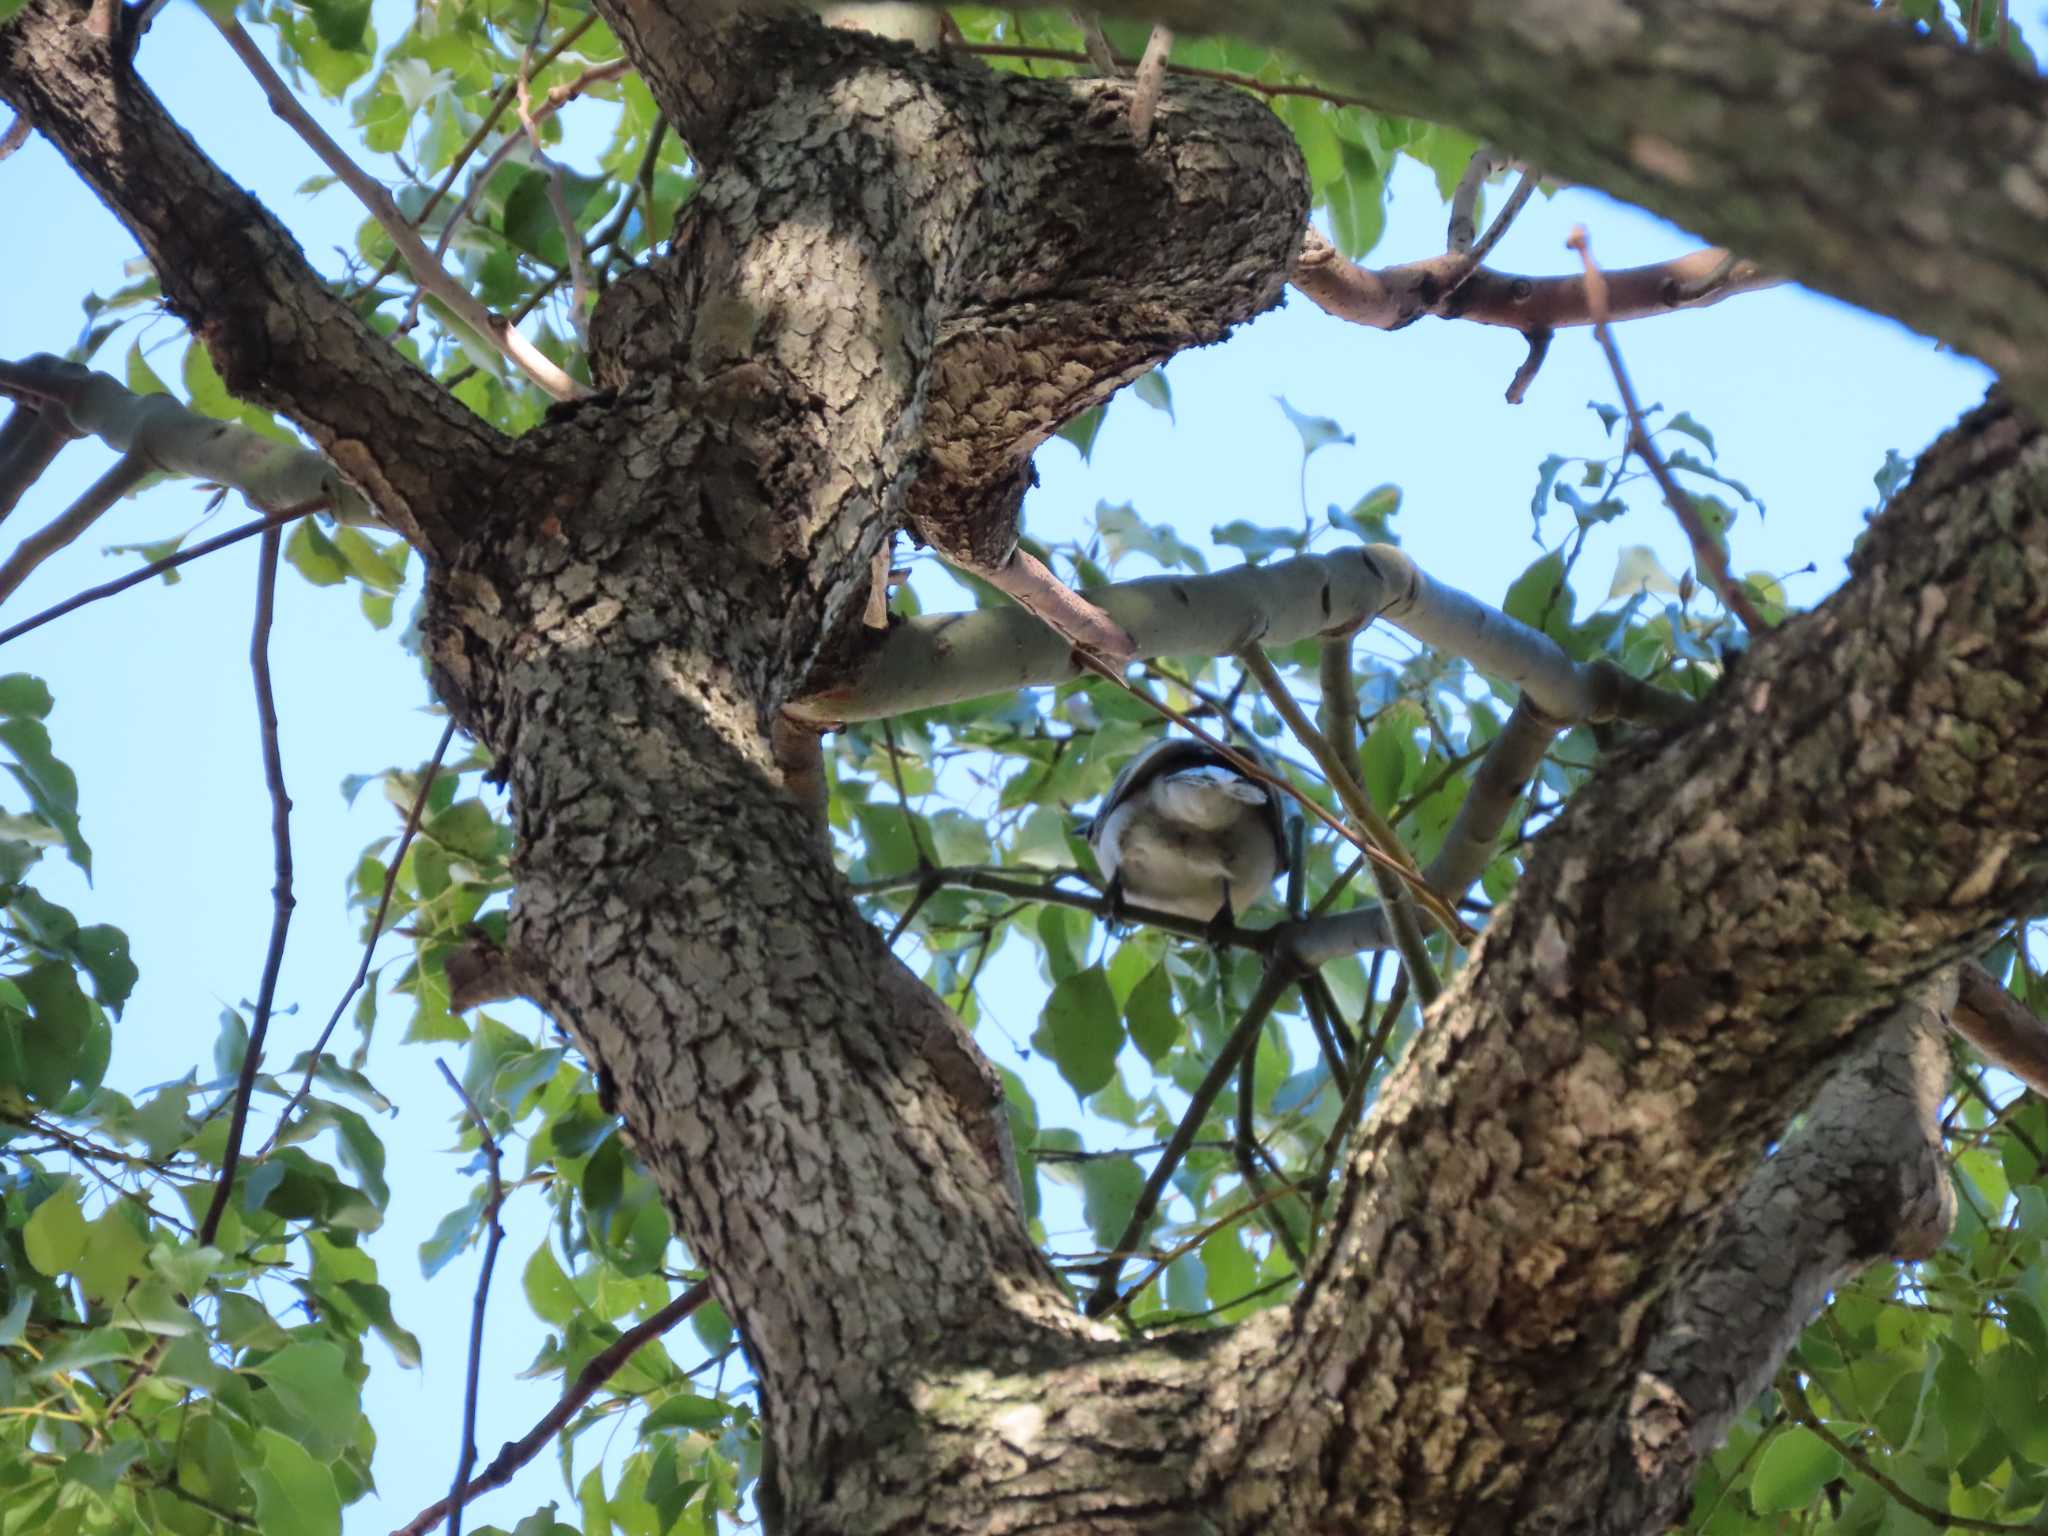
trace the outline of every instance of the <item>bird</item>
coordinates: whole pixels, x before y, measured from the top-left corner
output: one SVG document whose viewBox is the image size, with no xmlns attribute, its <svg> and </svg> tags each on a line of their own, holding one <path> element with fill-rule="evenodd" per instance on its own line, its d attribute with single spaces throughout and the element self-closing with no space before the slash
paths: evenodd
<svg viewBox="0 0 2048 1536">
<path fill-rule="evenodd" d="M 1125 902 L 1227 927 L 1268 888 L 1288 860 L 1289 838 L 1285 805 L 1276 787 L 1247 776 L 1213 746 L 1200 741 L 1167 737 L 1148 746 L 1129 759 L 1085 833 L 1106 881 L 1111 911 L 1116 914 Z"/>
</svg>

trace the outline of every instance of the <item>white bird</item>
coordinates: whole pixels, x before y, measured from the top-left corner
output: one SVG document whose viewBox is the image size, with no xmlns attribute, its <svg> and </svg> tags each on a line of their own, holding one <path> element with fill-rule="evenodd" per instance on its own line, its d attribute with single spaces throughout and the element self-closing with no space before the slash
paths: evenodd
<svg viewBox="0 0 2048 1536">
<path fill-rule="evenodd" d="M 1200 741 L 1164 738 L 1139 752 L 1124 767 L 1087 832 L 1114 905 L 1122 901 L 1201 920 L 1229 923 L 1265 891 L 1288 860 L 1288 836 L 1283 802 L 1277 789 L 1244 775 L 1213 748 Z"/>
</svg>

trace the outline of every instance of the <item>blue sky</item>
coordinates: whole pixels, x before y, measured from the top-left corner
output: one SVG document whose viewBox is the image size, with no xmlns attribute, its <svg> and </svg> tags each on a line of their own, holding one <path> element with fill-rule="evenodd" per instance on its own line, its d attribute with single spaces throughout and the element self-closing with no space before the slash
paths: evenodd
<svg viewBox="0 0 2048 1536">
<path fill-rule="evenodd" d="M 1025 521 L 1039 538 L 1070 537 L 1085 528 L 1098 500 L 1125 502 L 1205 548 L 1210 527 L 1238 518 L 1283 523 L 1297 515 L 1299 440 L 1273 397 L 1340 422 L 1357 440 L 1314 457 L 1306 490 L 1314 514 L 1390 480 L 1405 491 L 1398 533 L 1425 569 L 1492 601 L 1534 557 L 1529 501 L 1545 453 L 1604 454 L 1610 447 L 1586 402 L 1615 395 L 1589 332 L 1562 333 L 1524 406 L 1500 398 L 1524 348 L 1512 332 L 1430 320 L 1389 336 L 1334 322 L 1297 298 L 1220 344 L 1169 364 L 1177 422 L 1131 398 L 1115 403 L 1088 465 L 1063 441 L 1047 445 Z M 113 1082 L 128 1088 L 175 1076 L 209 1053 L 219 1008 L 254 993 L 269 921 L 270 847 L 246 654 L 256 554 L 253 542 L 189 567 L 178 586 L 149 585 L 6 647 L 0 670 L 40 673 L 56 692 L 55 747 L 80 770 L 84 827 L 96 850 L 96 888 L 53 880 L 52 896 L 130 931 L 143 980 L 117 1032 Z M 1837 582 L 1887 449 L 1912 454 L 1983 393 L 1984 372 L 1898 327 L 1788 287 L 1618 332 L 1641 396 L 1690 411 L 1716 433 L 1725 469 L 1748 482 L 1770 509 L 1735 526 L 1735 568 L 1818 572 L 1788 583 L 1796 602 L 1813 603 Z M 364 844 L 395 831 L 396 815 L 370 791 L 350 810 L 338 789 L 343 776 L 423 760 L 439 732 L 416 661 L 365 623 L 347 589 L 314 590 L 286 572 L 273 644 L 287 778 L 293 795 L 299 904 L 281 987 L 275 1046 L 284 1056 L 308 1043 L 357 963 L 356 929 L 342 891 Z M 379 1127 L 390 1143 L 394 1207 L 373 1245 L 401 1317 L 428 1345 L 425 1369 L 402 1373 L 379 1353 L 367 1404 L 380 1433 L 379 1497 L 348 1512 L 347 1531 L 383 1532 L 444 1492 L 452 1463 L 473 1255 L 422 1283 L 415 1247 L 467 1185 L 451 1146 L 453 1108 L 425 1049 L 399 1046 L 396 1010 L 377 1040 L 370 1072 L 404 1107 Z M 140 70 L 209 154 L 271 203 L 328 271 L 363 215 L 338 190 L 310 199 L 293 190 L 321 168 L 280 126 L 198 9 L 179 3 L 163 13 L 141 49 Z M 0 245 L 0 356 L 64 349 L 77 337 L 83 293 L 118 287 L 135 245 L 38 138 L 0 167 L 0 195 L 31 237 Z M 1569 270 L 1564 234 L 1583 221 L 1601 262 L 1614 267 L 1680 253 L 1696 241 L 1587 192 L 1535 200 L 1496 255 L 1496 266 L 1535 274 Z M 538 1199 L 515 1208 L 495 1302 L 480 1444 L 486 1457 L 552 1401 L 552 1384 L 516 1381 L 541 1339 L 517 1292 L 517 1269 L 537 1240 Z M 85 540 L 43 566 L 6 607 L 11 620 L 130 567 L 102 546 L 165 536 L 198 518 L 204 498 L 175 484 L 118 507 Z M 1689 563 L 1683 536 L 1646 497 L 1632 516 L 1596 534 L 1580 567 L 1586 600 L 1599 598 L 1622 545 L 1651 544 L 1674 573 Z M 1415 258 L 1442 248 L 1444 212 L 1426 176 L 1403 172 L 1377 261 Z M 14 514 L 15 534 L 53 517 L 107 462 L 97 444 L 73 447 Z M 1008 1066 L 1036 1020 L 1036 996 L 1008 986 L 983 1043 Z M 511 1524 L 558 1488 L 547 1456 L 507 1493 L 480 1502 L 475 1519 Z M 927 608 L 955 605 L 942 572 L 920 560 L 917 578 Z M 1071 1110 L 1070 1089 L 1038 1072 L 1046 1102 Z M 603 107 L 570 110 L 590 130 L 570 142 L 594 143 Z M 143 332 L 145 346 L 178 337 L 163 320 Z M 234 503 L 212 515 L 215 530 L 247 517 Z M 131 331 L 98 359 L 117 372 Z M 1547 543 L 1569 532 L 1562 508 L 1546 522 Z M 346 144 L 346 114 L 327 113 Z M 1151 569 L 1133 556 L 1118 576 Z"/>
</svg>

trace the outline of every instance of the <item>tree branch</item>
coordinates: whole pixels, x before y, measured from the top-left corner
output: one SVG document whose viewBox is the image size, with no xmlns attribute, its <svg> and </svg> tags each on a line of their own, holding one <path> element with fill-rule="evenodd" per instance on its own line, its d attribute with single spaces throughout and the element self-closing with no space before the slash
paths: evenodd
<svg viewBox="0 0 2048 1536">
<path fill-rule="evenodd" d="M 710 1299 L 709 1281 L 700 1279 L 654 1313 L 624 1333 L 587 1362 L 554 1405 L 518 1440 L 506 1442 L 487 1467 L 464 1485 L 458 1493 L 464 1501 L 507 1484 L 518 1471 L 531 1462 L 593 1396 L 640 1348 L 667 1333 Z M 423 1536 L 450 1512 L 455 1494 L 427 1507 L 404 1525 L 395 1529 L 391 1536 Z"/>
<path fill-rule="evenodd" d="M 219 171 L 175 124 L 146 85 L 125 69 L 109 69 L 106 49 L 72 21 L 62 0 L 31 0 L 0 32 L 0 95 L 30 118 L 140 241 L 162 284 L 169 305 L 206 344 L 227 388 L 238 397 L 282 410 L 298 423 L 398 529 L 424 548 L 448 551 L 461 539 L 449 509 L 475 505 L 475 491 L 503 473 L 503 438 L 392 348 L 310 268 L 297 242 L 261 204 Z"/>
<path fill-rule="evenodd" d="M 1954 1030 L 1993 1064 L 2019 1077 L 2035 1095 L 2048 1099 L 2048 1025 L 2018 1000 L 1981 964 L 1973 961 L 1962 966 L 1957 1006 L 1952 1019 Z"/>
<path fill-rule="evenodd" d="M 1452 252 L 1382 269 L 1365 268 L 1347 259 L 1317 231 L 1310 230 L 1292 275 L 1293 286 L 1330 315 L 1367 327 L 1393 331 L 1431 314 L 1528 332 L 1594 324 L 1595 316 L 1583 274 L 1529 277 L 1474 266 L 1470 253 Z M 1666 261 L 1608 273 L 1610 319 L 1624 321 L 1708 306 L 1735 295 L 1770 288 L 1785 280 L 1715 247 Z M 1514 195 L 1525 200 L 1534 180 L 1527 177 Z"/>
<path fill-rule="evenodd" d="M 501 352 L 539 387 L 558 400 L 579 398 L 589 391 L 554 364 L 506 320 L 491 311 L 437 261 L 381 183 L 367 175 L 309 115 L 233 15 L 208 12 L 226 42 L 261 87 L 271 108 L 358 199 L 402 255 L 415 282 L 442 304 L 453 318 L 479 341 Z"/>
<path fill-rule="evenodd" d="M 1607 662 L 1574 663 L 1551 639 L 1458 590 L 1433 581 L 1392 545 L 1369 546 L 1198 576 L 1160 576 L 1087 590 L 1086 597 L 1133 637 L 1139 656 L 1235 653 L 1252 641 L 1274 647 L 1381 617 L 1436 649 L 1465 657 L 1478 671 L 1518 684 L 1547 713 L 1564 722 L 1624 718 L 1672 722 L 1691 713 L 1691 701 L 1622 672 Z M 1080 676 L 1085 669 L 1066 644 L 1027 614 L 990 609 L 928 616 L 898 622 L 865 656 L 788 706 L 797 717 L 820 722 L 872 719 Z"/>
</svg>

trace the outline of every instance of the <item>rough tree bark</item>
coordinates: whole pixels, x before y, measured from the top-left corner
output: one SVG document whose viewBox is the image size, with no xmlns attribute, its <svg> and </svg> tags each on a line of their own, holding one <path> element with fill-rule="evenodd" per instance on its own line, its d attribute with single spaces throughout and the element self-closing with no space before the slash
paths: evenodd
<svg viewBox="0 0 2048 1536">
<path fill-rule="evenodd" d="M 232 388 L 291 413 L 432 561 L 428 637 L 441 693 L 510 780 L 521 834 L 513 945 L 537 996 L 614 1078 L 641 1151 L 755 1362 L 776 1460 L 763 1501 L 787 1531 L 1653 1531 L 1670 1518 L 1695 1463 L 1771 1362 L 1697 1369 L 1732 1333 L 1780 1340 L 1843 1265 L 1925 1246 L 1924 1094 L 1898 1005 L 2047 889 L 2048 445 L 2028 419 L 1993 403 L 1941 440 L 1869 536 L 1841 593 L 1758 644 L 1699 720 L 1645 737 L 1571 802 L 1383 1098 L 1346 1170 L 1331 1236 L 1295 1305 L 1226 1334 L 1132 1342 L 1083 1319 L 1029 1242 L 1006 1186 L 999 1097 L 971 1041 L 860 919 L 768 736 L 784 704 L 859 665 L 870 556 L 898 526 L 981 560 L 1008 554 L 1031 449 L 1066 416 L 1277 300 L 1304 231 L 1304 182 L 1289 135 L 1251 98 L 1173 83 L 1142 150 L 1124 120 L 1128 82 L 1027 82 L 784 17 L 712 17 L 679 0 L 605 0 L 602 9 L 708 172 L 670 253 L 613 291 L 591 328 L 599 396 L 562 407 L 519 442 L 495 440 L 331 298 L 286 233 L 213 169 L 67 0 L 34 0 L 0 35 L 0 96 L 26 111 L 135 232 Z M 1736 242 L 1763 260 L 1905 315 L 1999 361 L 1996 333 L 2038 356 L 2037 241 L 2005 238 L 2033 183 L 1979 172 L 2048 125 L 2037 86 L 1951 56 L 1924 68 L 1904 35 L 1737 1 L 1446 8 L 1389 3 L 1269 8 L 1154 5 L 1171 22 L 1278 27 L 1357 77 Z M 1849 1051 L 1909 1103 L 1876 1151 L 1888 1199 L 1837 1211 L 1841 1164 L 1758 1157 Z M 1887 161 L 1886 200 L 1871 214 L 1858 133 L 1831 118 L 1863 71 L 1983 105 L 1896 152 L 1970 172 L 1926 181 Z M 1779 1183 L 1804 1179 L 1815 1221 L 1784 1273 L 1739 1261 Z M 1971 276 L 1916 267 L 1927 209 L 1967 231 Z M 1839 1091 L 1817 1109 L 1813 1145 L 1861 1099 Z M 1586 99 L 1624 65 L 1641 84 Z M 1798 176 L 1786 128 L 1816 147 Z"/>
</svg>

